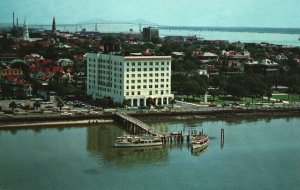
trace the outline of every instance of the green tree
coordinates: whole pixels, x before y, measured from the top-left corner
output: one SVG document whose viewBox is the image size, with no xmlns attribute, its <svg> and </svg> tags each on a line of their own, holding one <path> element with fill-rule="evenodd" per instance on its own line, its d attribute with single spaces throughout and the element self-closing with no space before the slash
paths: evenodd
<svg viewBox="0 0 300 190">
<path fill-rule="evenodd" d="M 58 99 L 57 104 L 57 108 L 58 106 L 61 112 L 63 105 L 64 107 L 64 103 L 62 99 Z"/>
<path fill-rule="evenodd" d="M 33 104 L 34 109 L 37 110 L 41 107 L 41 105 L 39 101 L 35 101 Z"/>
<path fill-rule="evenodd" d="M 14 113 L 14 111 L 17 106 L 16 102 L 14 101 L 13 101 L 9 104 L 9 108 L 11 108 L 13 113 Z"/>
</svg>

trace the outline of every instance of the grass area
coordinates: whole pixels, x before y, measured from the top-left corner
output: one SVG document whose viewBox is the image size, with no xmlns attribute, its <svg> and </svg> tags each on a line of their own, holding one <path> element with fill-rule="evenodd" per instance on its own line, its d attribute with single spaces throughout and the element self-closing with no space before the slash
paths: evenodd
<svg viewBox="0 0 300 190">
<path fill-rule="evenodd" d="M 273 95 L 272 98 L 284 101 L 289 101 L 291 102 L 300 101 L 299 96 L 300 95 L 285 94 L 287 95 Z"/>
<path fill-rule="evenodd" d="M 213 97 L 212 96 L 208 96 L 207 98 L 207 102 L 210 103 L 212 102 L 218 104 L 223 104 L 223 103 L 227 104 L 236 103 L 243 104 L 252 103 L 252 98 L 245 98 L 234 100 L 234 98 L 229 96 L 224 96 L 226 97 L 220 96 L 216 96 L 213 101 Z M 287 95 L 273 95 L 272 98 L 279 100 L 292 102 L 296 102 L 300 101 L 300 97 L 299 95 L 295 95 L 289 94 L 291 95 L 285 94 Z M 203 103 L 204 101 L 204 96 L 198 96 L 193 100 L 192 96 L 188 96 L 190 97 L 187 100 L 186 96 L 181 95 L 181 96 L 176 95 L 176 99 L 181 101 L 182 100 L 187 101 L 185 102 L 198 103 L 196 104 Z M 259 102 L 264 103 L 268 103 L 277 102 L 272 100 L 268 101 L 267 99 L 258 98 L 254 98 L 253 101 L 253 103 L 257 103 Z M 281 94 L 283 93 L 278 93 Z"/>
</svg>

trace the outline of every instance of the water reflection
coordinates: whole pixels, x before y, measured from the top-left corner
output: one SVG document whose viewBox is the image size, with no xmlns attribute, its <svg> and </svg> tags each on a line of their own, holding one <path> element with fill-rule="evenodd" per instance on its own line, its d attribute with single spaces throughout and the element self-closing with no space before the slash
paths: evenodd
<svg viewBox="0 0 300 190">
<path fill-rule="evenodd" d="M 202 156 L 200 155 L 204 154 L 204 152 L 206 152 L 208 148 L 208 145 L 206 148 L 202 149 L 191 149 L 191 155 L 194 156 Z"/>
<path fill-rule="evenodd" d="M 111 125 L 112 126 L 95 126 L 87 128 L 87 150 L 99 159 L 100 157 L 104 164 L 107 164 L 122 167 L 126 167 L 138 165 L 146 165 L 161 164 L 165 163 L 168 159 L 169 153 L 167 149 L 163 147 L 152 147 L 130 148 L 117 148 L 113 147 L 113 143 L 116 137 L 122 135 L 123 131 L 119 128 L 115 126 Z"/>
</svg>

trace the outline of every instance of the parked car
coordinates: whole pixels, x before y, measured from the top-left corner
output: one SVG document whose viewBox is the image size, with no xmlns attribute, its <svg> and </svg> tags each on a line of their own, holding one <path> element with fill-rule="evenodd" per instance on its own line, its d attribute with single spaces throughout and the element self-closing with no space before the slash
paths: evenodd
<svg viewBox="0 0 300 190">
<path fill-rule="evenodd" d="M 73 114 L 68 112 L 67 112 L 63 112 L 59 115 L 64 116 L 71 116 Z"/>
<path fill-rule="evenodd" d="M 207 106 L 212 107 L 216 107 L 218 105 L 214 103 L 212 103 Z"/>
</svg>

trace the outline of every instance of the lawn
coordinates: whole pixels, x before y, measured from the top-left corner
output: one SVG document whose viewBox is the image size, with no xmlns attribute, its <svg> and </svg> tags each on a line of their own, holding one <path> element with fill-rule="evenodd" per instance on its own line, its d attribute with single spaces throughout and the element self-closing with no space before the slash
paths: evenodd
<svg viewBox="0 0 300 190">
<path fill-rule="evenodd" d="M 212 103 L 221 104 L 226 103 L 224 104 L 236 103 L 243 104 L 252 103 L 252 98 L 246 98 L 236 99 L 236 101 L 233 97 L 229 96 L 216 96 L 213 101 L 213 97 L 209 95 L 207 97 L 207 103 Z M 293 102 L 298 101 L 300 101 L 299 96 L 299 95 L 291 95 L 286 94 L 286 95 L 281 93 L 281 94 L 276 95 L 276 94 L 271 97 L 278 100 Z M 187 102 L 195 103 L 199 104 L 204 103 L 204 96 L 198 96 L 193 100 L 192 96 L 188 96 L 190 97 L 187 100 L 186 96 L 180 95 L 176 95 L 175 98 L 180 101 L 183 100 Z M 258 98 L 254 98 L 253 101 L 253 103 L 257 103 L 259 102 L 263 103 L 267 103 L 278 102 L 276 101 L 271 101 L 273 100 L 268 101 L 267 99 Z"/>
</svg>

